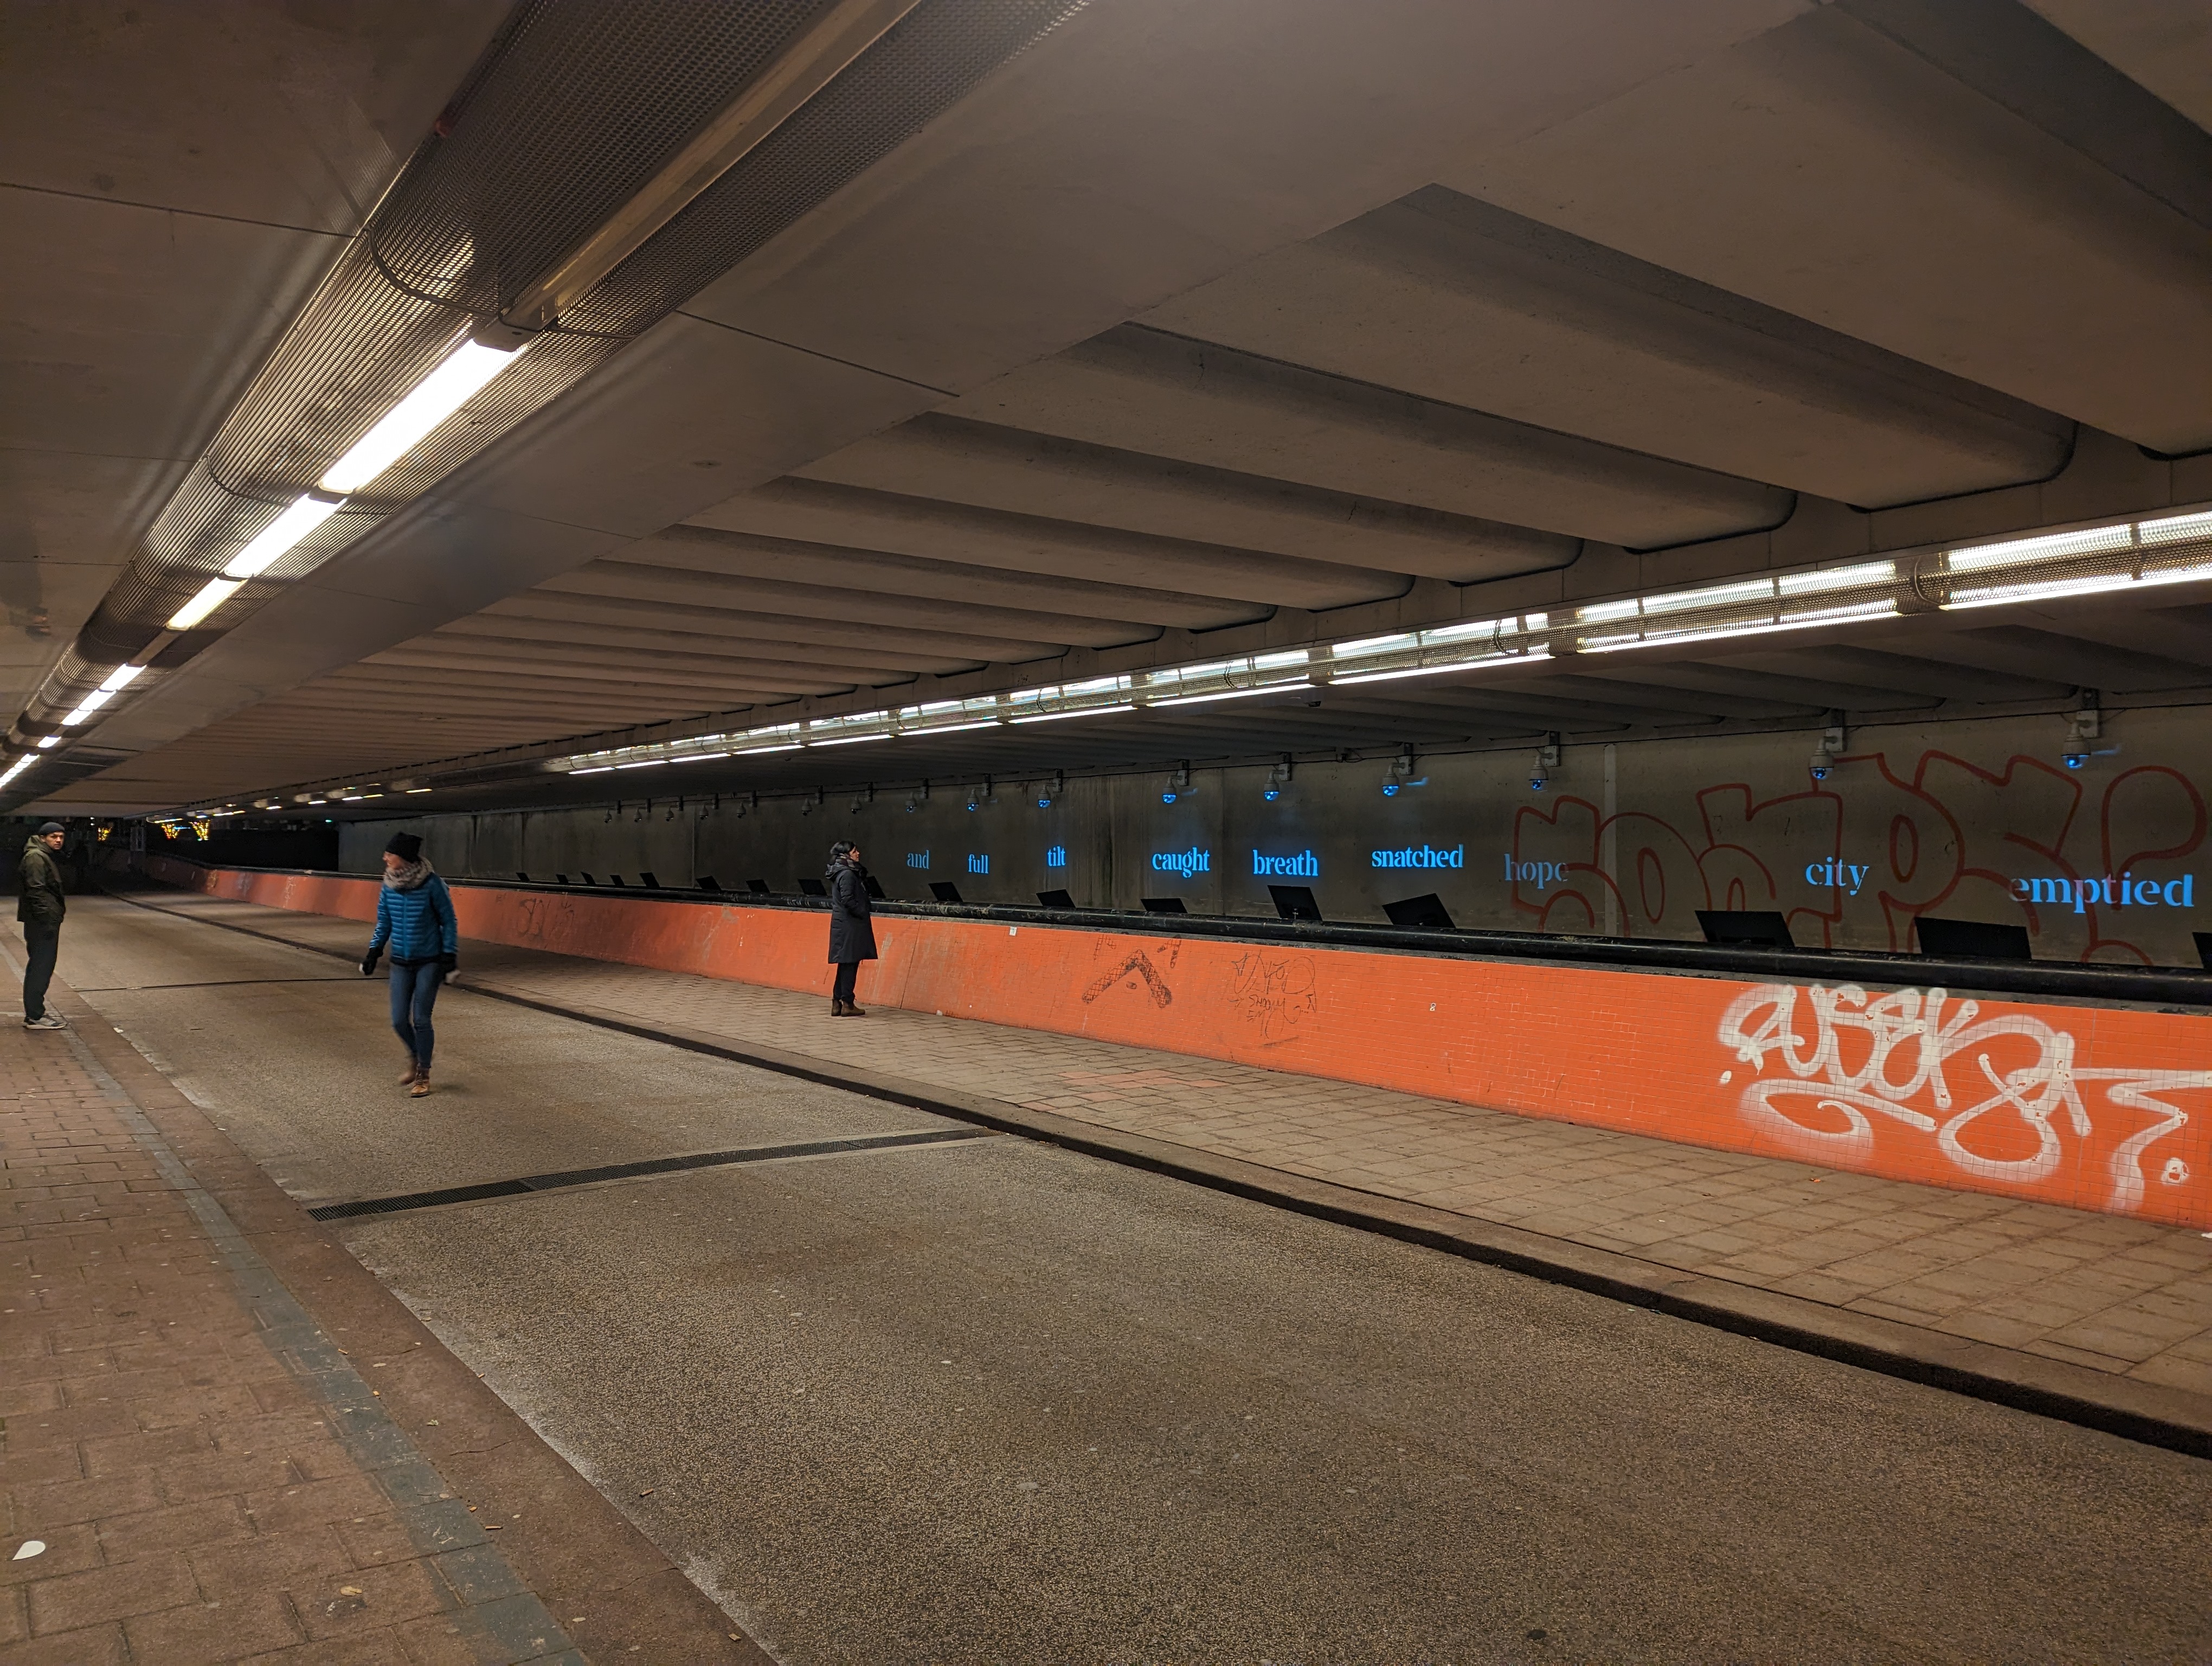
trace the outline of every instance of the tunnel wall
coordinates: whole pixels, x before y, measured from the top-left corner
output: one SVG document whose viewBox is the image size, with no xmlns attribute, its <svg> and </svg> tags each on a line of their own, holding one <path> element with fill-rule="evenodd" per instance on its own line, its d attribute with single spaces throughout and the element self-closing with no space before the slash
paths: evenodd
<svg viewBox="0 0 2212 1666">
<path fill-rule="evenodd" d="M 1933 990 L 1879 991 L 1453 957 L 1227 942 L 952 919 L 884 915 L 877 921 L 881 959 L 862 969 L 862 1001 L 1097 1038 L 1407 1091 L 1468 1104 L 1892 1177 L 2212 1229 L 2212 1018 L 2147 1009 L 1978 1000 Z M 463 934 L 471 939 L 820 994 L 826 992 L 825 921 L 820 911 L 461 886 L 453 892 Z M 224 897 L 367 921 L 374 915 L 376 884 L 364 879 L 205 869 L 157 855 L 148 861 L 155 876 Z"/>
<path fill-rule="evenodd" d="M 927 901 L 929 881 L 951 880 L 970 903 L 1033 902 L 1038 891 L 1066 889 L 1078 905 L 1135 909 L 1144 896 L 1180 896 L 1193 912 L 1271 915 L 1270 882 L 1310 885 L 1328 919 L 1379 922 L 1385 902 L 1435 891 L 1460 926 L 1697 940 L 1698 909 L 1779 909 L 1802 946 L 1911 951 L 1918 913 L 2026 925 L 2042 958 L 2196 966 L 2192 930 L 2212 926 L 2203 713 L 2179 708 L 2109 714 L 2084 768 L 2063 765 L 2065 721 L 2054 715 L 1860 727 L 1821 782 L 1808 770 L 1813 738 L 1801 732 L 1568 746 L 1541 793 L 1529 788 L 1531 751 L 1467 753 L 1416 761 L 1413 784 L 1385 796 L 1390 761 L 1300 764 L 1287 792 L 1267 802 L 1265 768 L 1199 770 L 1170 806 L 1161 774 L 1078 778 L 1042 810 L 1037 782 L 1005 781 L 972 812 L 969 789 L 939 787 L 911 812 L 908 789 L 830 792 L 823 801 L 660 796 L 586 808 L 355 823 L 343 826 L 343 866 L 368 873 L 393 827 L 426 830 L 434 861 L 450 876 L 656 879 L 681 888 L 708 874 L 734 889 L 757 877 L 784 894 L 819 873 L 832 840 L 856 839 L 890 897 Z M 637 793 L 677 785 L 668 769 L 628 775 Z"/>
</svg>

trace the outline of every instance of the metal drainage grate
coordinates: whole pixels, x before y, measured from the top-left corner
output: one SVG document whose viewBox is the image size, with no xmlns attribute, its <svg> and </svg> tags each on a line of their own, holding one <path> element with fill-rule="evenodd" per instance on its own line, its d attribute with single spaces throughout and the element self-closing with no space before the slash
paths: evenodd
<svg viewBox="0 0 2212 1666">
<path fill-rule="evenodd" d="M 311 1208 L 307 1213 L 317 1222 L 355 1219 L 448 1205 L 515 1196 L 606 1181 L 792 1158 L 933 1145 L 998 1136 L 988 1128 L 951 1128 L 892 1134 L 827 1140 L 781 1146 L 696 1153 L 363 1200 Z"/>
</svg>

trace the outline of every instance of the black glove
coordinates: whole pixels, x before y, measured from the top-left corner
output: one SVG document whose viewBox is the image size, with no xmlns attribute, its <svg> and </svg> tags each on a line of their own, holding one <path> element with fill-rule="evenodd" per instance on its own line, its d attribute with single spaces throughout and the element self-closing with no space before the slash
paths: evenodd
<svg viewBox="0 0 2212 1666">
<path fill-rule="evenodd" d="M 381 949 L 371 949 L 364 957 L 360 964 L 360 969 L 362 976 L 374 976 L 382 953 Z"/>
<path fill-rule="evenodd" d="M 442 977 L 449 978 L 456 975 L 458 969 L 458 958 L 456 954 L 443 954 L 440 958 L 440 964 Z"/>
</svg>

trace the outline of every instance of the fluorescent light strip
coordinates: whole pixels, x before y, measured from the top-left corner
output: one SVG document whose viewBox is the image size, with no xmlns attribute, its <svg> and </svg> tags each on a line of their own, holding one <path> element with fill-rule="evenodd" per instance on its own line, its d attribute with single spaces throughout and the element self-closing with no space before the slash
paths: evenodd
<svg viewBox="0 0 2212 1666">
<path fill-rule="evenodd" d="M 1896 613 L 1896 604 L 1893 601 L 1860 611 L 1838 611 L 1816 617 L 1797 617 L 1751 624 L 1717 626 L 1706 629 L 1692 627 L 1632 638 L 1585 638 L 1579 646 L 1583 653 L 1607 653 L 1650 647 L 1670 646 L 1771 634 L 1839 622 L 1845 619 L 1868 617 Z"/>
<path fill-rule="evenodd" d="M 995 717 L 978 721 L 955 724 L 934 724 L 904 728 L 903 733 L 915 736 L 933 736 L 993 727 L 1000 727 L 1000 721 Z"/>
<path fill-rule="evenodd" d="M 524 349 L 505 350 L 465 339 L 414 390 L 404 398 L 322 476 L 321 489 L 343 496 L 360 490 L 374 482 L 507 368 Z"/>
<path fill-rule="evenodd" d="M 147 668 L 143 666 L 125 664 L 112 672 L 96 689 L 60 721 L 64 727 L 73 727 L 82 722 L 125 689 Z M 43 747 L 54 743 L 51 739 L 40 743 Z"/>
<path fill-rule="evenodd" d="M 194 628 L 243 587 L 243 581 L 219 577 L 209 581 L 203 589 L 167 620 L 166 629 L 180 631 Z"/>
<path fill-rule="evenodd" d="M 1023 725 L 1115 712 L 1123 712 L 1137 709 L 1134 702 L 1126 702 L 1114 704 L 1085 707 L 1055 712 L 1038 712 L 1014 717 L 1009 720 L 1012 725 Z M 1151 704 L 1179 703 L 1172 702 L 1154 702 Z"/>
<path fill-rule="evenodd" d="M 1951 571 L 1966 571 L 2106 552 L 2132 547 L 2134 533 L 2132 524 L 2063 533 L 2051 534 L 1950 551 L 1945 556 L 1946 564 Z"/>
<path fill-rule="evenodd" d="M 1145 703 L 1149 708 L 1160 709 L 1279 692 L 1312 685 L 1303 678 L 1261 687 L 1233 689 L 1210 693 L 1180 696 L 1148 700 Z M 1066 715 L 1083 714 L 1072 713 Z"/>
<path fill-rule="evenodd" d="M 232 559 L 223 570 L 222 577 L 236 580 L 252 579 L 267 569 L 340 508 L 343 501 L 305 495 L 299 497 Z"/>
<path fill-rule="evenodd" d="M 1581 652 L 1607 653 L 1753 636 L 1898 615 L 1901 599 L 1893 592 L 1915 573 L 1940 580 L 1946 572 L 1988 572 L 1981 586 L 1954 591 L 1948 607 L 1969 607 L 2121 589 L 2135 585 L 2212 581 L 2212 560 L 2140 571 L 2146 551 L 2212 539 L 2212 512 L 2195 512 L 2157 520 L 2007 540 L 2000 544 L 1774 575 L 1584 604 L 1565 617 L 1542 612 L 1402 631 L 1282 651 L 823 720 L 822 727 L 875 726 L 871 734 L 832 737 L 790 725 L 712 739 L 738 741 L 780 736 L 777 744 L 732 746 L 726 757 L 903 736 L 918 738 L 995 727 L 1239 698 L 1306 686 L 1310 678 L 1267 673 L 1319 666 L 1328 684 L 1347 685 L 1554 660 L 1553 636 L 1570 632 Z M 2139 565 L 2120 572 L 1999 583 L 1997 569 L 2124 550 Z M 701 744 L 696 736 L 686 741 L 548 760 L 548 767 L 577 774 L 600 773 L 629 753 Z M 931 722 L 935 714 L 994 714 L 957 723 Z M 1253 678 L 1257 685 L 1224 688 L 1206 684 Z M 1133 697 L 1090 703 L 1109 692 Z M 2191 552 L 2178 550 L 2165 560 L 2187 560 Z"/>
<path fill-rule="evenodd" d="M 1441 663 L 1390 670 L 1331 677 L 1330 686 L 1348 685 L 1498 666 L 1525 665 L 1548 660 L 1554 657 L 1547 646 L 1539 644 L 1526 652 L 1449 663 Z"/>
</svg>

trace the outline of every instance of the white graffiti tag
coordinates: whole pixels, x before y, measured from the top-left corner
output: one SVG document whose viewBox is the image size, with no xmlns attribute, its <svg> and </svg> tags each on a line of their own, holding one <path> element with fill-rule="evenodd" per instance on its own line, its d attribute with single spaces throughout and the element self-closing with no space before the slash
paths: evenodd
<svg viewBox="0 0 2212 1666">
<path fill-rule="evenodd" d="M 1875 1155 L 1875 1116 L 1929 1134 L 1946 1159 L 1964 1173 L 1997 1183 L 2031 1184 L 2055 1173 L 2065 1159 L 2065 1135 L 2087 1141 L 2095 1130 L 2080 1084 L 2100 1083 L 2110 1107 L 2152 1119 L 2116 1146 L 2109 1164 L 2110 1194 L 2102 1208 L 2128 1213 L 2142 1207 L 2148 1189 L 2143 1161 L 2151 1146 L 2185 1127 L 2190 1116 L 2171 1096 L 2212 1088 L 2212 1072 L 2091 1067 L 2077 1063 L 2075 1037 L 2025 1013 L 1977 1020 L 1978 1001 L 1953 999 L 1942 988 L 1900 991 L 1873 1000 L 1860 988 L 1766 984 L 1750 988 L 1732 1003 L 1721 1021 L 1718 1040 L 1757 1072 L 1775 1055 L 1790 1073 L 1755 1081 L 1745 1088 L 1739 1104 L 1747 1119 L 1810 1158 L 1863 1167 Z M 1990 1116 L 2014 1117 L 2034 1138 L 2034 1149 L 2024 1157 L 1996 1158 L 1969 1149 L 1966 1137 L 1975 1123 Z M 2162 1184 L 2181 1184 L 2190 1177 L 2187 1164 L 2169 1156 L 2160 1169 Z M 1947 1067 L 1964 1055 L 1972 1067 L 1958 1103 Z M 1796 1027 L 1801 994 L 1809 1006 L 1814 1033 L 1808 1043 Z"/>
</svg>

